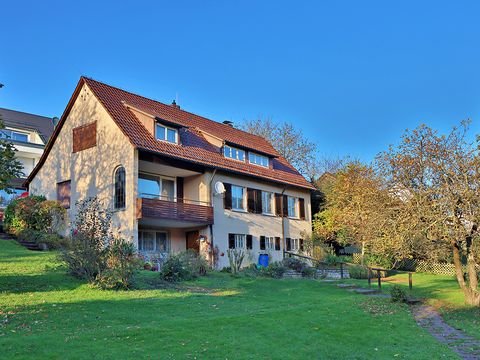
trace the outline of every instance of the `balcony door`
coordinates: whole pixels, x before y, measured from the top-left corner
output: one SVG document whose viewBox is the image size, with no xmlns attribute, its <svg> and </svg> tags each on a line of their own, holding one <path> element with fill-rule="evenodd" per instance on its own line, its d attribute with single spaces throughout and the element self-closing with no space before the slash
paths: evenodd
<svg viewBox="0 0 480 360">
<path fill-rule="evenodd" d="M 140 173 L 138 179 L 138 190 L 140 197 L 147 198 L 157 198 L 161 200 L 171 201 L 175 201 L 175 190 L 176 186 L 174 178 L 170 178 L 158 175 L 154 175 L 150 174 Z"/>
<path fill-rule="evenodd" d="M 197 253 L 200 251 L 199 236 L 199 231 L 188 231 L 190 232 L 186 232 L 186 249 L 188 250 L 190 249 L 196 251 Z"/>
</svg>

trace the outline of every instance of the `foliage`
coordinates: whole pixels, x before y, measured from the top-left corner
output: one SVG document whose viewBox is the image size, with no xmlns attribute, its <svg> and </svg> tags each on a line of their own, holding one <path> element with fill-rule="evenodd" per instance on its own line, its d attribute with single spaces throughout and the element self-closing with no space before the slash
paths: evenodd
<svg viewBox="0 0 480 360">
<path fill-rule="evenodd" d="M 283 265 L 285 268 L 294 270 L 298 272 L 303 272 L 304 270 L 308 265 L 303 261 L 299 259 L 291 257 L 286 257 L 288 258 L 283 259 Z"/>
<path fill-rule="evenodd" d="M 284 273 L 285 273 L 286 269 L 283 263 L 284 262 L 273 262 L 268 265 L 268 266 L 264 268 L 262 267 L 260 270 L 261 275 L 268 277 L 275 278 L 277 279 L 282 278 Z"/>
<path fill-rule="evenodd" d="M 106 250 L 106 256 L 105 254 L 106 263 L 105 270 L 98 275 L 95 282 L 103 289 L 113 289 L 117 290 L 121 289 L 125 290 L 131 288 L 134 274 L 139 269 L 143 262 L 137 255 L 135 246 L 132 243 L 120 238 L 114 238 L 111 242 Z"/>
<path fill-rule="evenodd" d="M 43 231 L 35 230 L 26 228 L 18 233 L 17 237 L 19 241 L 33 242 L 37 244 L 45 244 L 48 249 L 59 249 L 67 247 L 69 243 L 67 239 L 55 233 L 47 233 Z"/>
<path fill-rule="evenodd" d="M 406 302 L 407 300 L 407 295 L 405 291 L 402 287 L 398 285 L 394 285 L 390 290 L 391 297 L 391 301 L 394 302 Z"/>
<path fill-rule="evenodd" d="M 187 251 L 172 255 L 166 260 L 161 269 L 160 276 L 163 280 L 170 282 L 174 282 L 193 279 L 206 274 L 207 262 L 204 257 L 191 250 L 187 250 Z"/>
<path fill-rule="evenodd" d="M 33 228 L 38 222 L 35 218 L 36 209 L 38 204 L 46 200 L 45 196 L 29 196 L 24 198 L 19 198 L 12 200 L 5 210 L 4 217 L 4 227 L 6 231 L 16 236 L 21 231 L 27 228 Z"/>
<path fill-rule="evenodd" d="M 360 265 L 352 265 L 348 267 L 349 274 L 351 279 L 368 279 L 368 267 Z"/>
<path fill-rule="evenodd" d="M 227 254 L 229 261 L 231 272 L 234 276 L 235 275 L 240 271 L 246 253 L 244 250 L 240 249 L 227 249 Z"/>
<path fill-rule="evenodd" d="M 20 161 L 16 159 L 15 154 L 16 150 L 13 144 L 10 140 L 4 138 L 0 138 L 0 190 L 4 190 L 8 191 L 8 187 L 11 180 L 15 178 L 19 178 L 24 176 L 23 167 Z M 4 123 L 0 117 L 0 130 L 1 132 L 5 127 Z"/>
<path fill-rule="evenodd" d="M 287 122 L 277 123 L 268 118 L 266 119 L 259 119 L 247 121 L 242 124 L 242 129 L 248 132 L 262 137 L 269 141 L 278 152 L 296 169 L 307 178 L 312 181 L 318 176 L 319 167 L 317 159 L 317 148 L 315 143 L 309 141 L 299 129 L 295 128 L 293 124 Z"/>
</svg>

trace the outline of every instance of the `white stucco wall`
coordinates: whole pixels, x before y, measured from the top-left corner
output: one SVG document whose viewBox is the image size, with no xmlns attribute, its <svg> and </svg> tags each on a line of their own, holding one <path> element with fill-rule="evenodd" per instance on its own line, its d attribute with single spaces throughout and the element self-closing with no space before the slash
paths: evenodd
<svg viewBox="0 0 480 360">
<path fill-rule="evenodd" d="M 112 219 L 114 230 L 123 237 L 133 241 L 137 236 L 137 227 L 135 214 L 138 162 L 135 149 L 114 122 L 85 84 L 79 94 L 44 164 L 30 184 L 30 194 L 44 195 L 49 199 L 57 200 L 56 187 L 58 182 L 71 180 L 71 206 L 68 212 L 70 220 L 74 220 L 76 212 L 75 202 L 90 197 L 97 196 L 107 208 L 113 209 L 113 178 L 114 170 L 120 165 L 124 166 L 126 173 L 126 209 L 114 211 Z M 97 121 L 97 146 L 73 154 L 72 132 L 73 128 L 93 122 Z"/>
<path fill-rule="evenodd" d="M 253 236 L 253 248 L 250 252 L 249 257 L 244 264 L 246 265 L 251 262 L 257 263 L 259 253 L 268 253 L 271 261 L 277 261 L 283 258 L 284 241 L 282 235 L 282 218 L 277 216 L 271 216 L 224 209 L 224 195 L 213 195 L 214 212 L 213 239 L 214 245 L 218 246 L 220 253 L 225 254 L 219 257 L 219 268 L 229 266 L 227 254 L 229 233 L 242 234 L 249 234 Z M 311 207 L 310 194 L 309 190 L 287 187 L 284 191 L 284 187 L 281 185 L 259 181 L 233 175 L 222 174 L 216 173 L 212 186 L 218 181 L 240 186 L 278 193 L 283 193 L 287 195 L 304 198 L 305 202 L 305 210 L 306 220 L 300 220 L 285 218 L 285 237 L 294 238 L 303 238 L 302 232 L 311 233 Z M 281 237 L 281 251 L 272 250 L 268 251 L 260 250 L 260 236 Z M 206 178 L 210 179 L 211 174 L 205 174 Z"/>
</svg>

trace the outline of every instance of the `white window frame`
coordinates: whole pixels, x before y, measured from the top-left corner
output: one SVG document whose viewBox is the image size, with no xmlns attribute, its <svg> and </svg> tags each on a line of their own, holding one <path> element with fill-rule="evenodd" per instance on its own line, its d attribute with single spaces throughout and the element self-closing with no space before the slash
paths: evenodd
<svg viewBox="0 0 480 360">
<path fill-rule="evenodd" d="M 170 252 L 171 247 L 169 233 L 165 231 L 149 230 L 143 230 L 143 229 L 138 231 L 138 251 L 142 253 L 152 253 L 169 254 Z M 143 233 L 154 233 L 155 235 L 154 242 L 154 250 L 142 250 L 140 247 L 141 241 L 143 241 Z M 166 240 L 166 248 L 164 252 L 162 252 L 158 251 L 157 246 L 157 233 L 160 233 L 165 234 Z"/>
<path fill-rule="evenodd" d="M 300 242 L 299 238 L 292 238 L 290 239 L 291 251 L 294 252 L 298 252 L 300 249 Z"/>
<path fill-rule="evenodd" d="M 249 152 L 248 155 L 249 163 L 252 164 L 268 168 L 269 166 L 269 159 L 267 156 L 261 155 L 257 153 L 253 152 Z M 263 163 L 263 160 L 266 160 L 266 164 Z"/>
<path fill-rule="evenodd" d="M 235 245 L 235 249 L 246 249 L 246 239 L 247 235 L 245 234 L 234 234 Z"/>
<path fill-rule="evenodd" d="M 155 130 L 155 136 L 156 140 L 171 143 L 178 144 L 178 129 L 173 128 L 165 125 L 161 123 L 156 123 Z M 168 130 L 171 130 L 175 132 L 175 142 L 172 142 L 168 140 Z M 160 131 L 159 132 L 159 127 L 164 128 L 164 139 L 159 138 L 158 135 Z"/>
<path fill-rule="evenodd" d="M 245 150 L 244 150 L 227 145 L 224 145 L 223 149 L 223 153 L 224 157 L 235 160 L 243 162 L 245 162 L 246 157 L 246 153 Z M 241 159 L 239 155 L 240 153 L 243 154 L 243 159 Z M 233 154 L 233 151 L 236 151 L 236 155 L 234 158 Z"/>
<path fill-rule="evenodd" d="M 266 215 L 274 215 L 275 211 L 274 206 L 275 206 L 274 199 L 274 194 L 273 192 L 265 191 L 262 190 L 262 213 Z M 270 194 L 270 212 L 266 211 L 265 205 L 269 202 L 265 200 L 268 198 L 265 196 L 268 194 Z"/>
<path fill-rule="evenodd" d="M 275 251 L 275 237 L 269 236 L 265 236 L 265 250 L 268 250 Z"/>
<path fill-rule="evenodd" d="M 288 217 L 293 218 L 299 218 L 299 198 L 290 196 L 288 196 L 287 199 L 287 207 Z M 293 200 L 293 209 L 291 206 L 290 201 Z M 293 210 L 293 215 L 291 212 L 292 208 Z"/>
<path fill-rule="evenodd" d="M 30 142 L 30 134 L 26 132 L 19 131 L 9 128 L 4 128 L 6 129 L 1 129 L 0 132 L 5 136 L 1 136 L 1 138 L 8 139 L 14 141 L 23 142 L 21 143 L 26 143 Z M 16 134 L 23 135 L 27 137 L 27 140 L 25 141 L 13 139 L 13 135 L 14 133 Z M 9 136 L 4 132 L 10 132 L 10 136 Z"/>
<path fill-rule="evenodd" d="M 232 206 L 232 210 L 241 211 L 246 211 L 246 202 L 247 204 L 246 197 L 246 188 L 242 186 L 234 185 L 231 186 Z M 237 189 L 241 189 L 242 193 L 242 207 L 236 207 L 236 201 L 233 200 L 238 198 L 236 196 L 234 199 L 234 191 L 235 187 Z"/>
</svg>

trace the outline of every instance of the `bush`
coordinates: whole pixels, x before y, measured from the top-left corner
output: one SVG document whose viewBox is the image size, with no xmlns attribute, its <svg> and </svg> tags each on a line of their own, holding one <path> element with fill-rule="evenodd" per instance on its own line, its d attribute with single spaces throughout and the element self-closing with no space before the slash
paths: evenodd
<svg viewBox="0 0 480 360">
<path fill-rule="evenodd" d="M 171 255 L 163 265 L 159 276 L 164 280 L 170 282 L 174 282 L 193 279 L 206 274 L 207 263 L 205 259 L 196 252 L 190 250 L 175 255 Z"/>
<path fill-rule="evenodd" d="M 53 233 L 46 233 L 42 231 L 35 230 L 27 228 L 21 231 L 17 234 L 18 241 L 33 242 L 39 244 L 45 244 L 48 249 L 61 249 L 67 247 L 69 243 L 67 239 L 57 234 Z"/>
<path fill-rule="evenodd" d="M 307 277 L 309 278 L 314 277 L 316 272 L 316 268 L 312 268 L 312 267 L 307 266 L 302 269 L 302 273 L 301 271 L 303 277 Z"/>
<path fill-rule="evenodd" d="M 357 279 L 368 279 L 368 268 L 364 266 L 358 265 L 353 265 L 348 268 L 349 272 L 350 278 Z"/>
<path fill-rule="evenodd" d="M 303 272 L 305 267 L 307 267 L 307 264 L 301 260 L 296 258 L 287 258 L 283 259 L 283 265 L 285 268 L 294 270 L 298 272 Z"/>
<path fill-rule="evenodd" d="M 407 295 L 404 289 L 397 285 L 395 285 L 391 288 L 390 292 L 391 296 L 391 301 L 394 302 L 406 302 L 407 300 Z"/>
<path fill-rule="evenodd" d="M 259 270 L 261 275 L 264 276 L 279 279 L 277 278 L 282 278 L 284 273 L 285 273 L 286 269 L 282 262 L 271 262 L 267 267 L 263 268 L 263 267 Z"/>
<path fill-rule="evenodd" d="M 125 290 L 130 288 L 132 284 L 132 280 L 135 273 L 141 266 L 143 262 L 137 255 L 135 247 L 132 242 L 128 242 L 123 239 L 113 239 L 106 250 L 106 269 L 97 276 L 96 282 L 102 289 L 113 289 L 117 290 L 121 289 Z"/>
<path fill-rule="evenodd" d="M 40 231 L 47 233 L 55 233 L 62 230 L 65 222 L 66 210 L 56 201 L 48 201 L 42 196 L 30 196 L 13 200 L 7 207 L 5 211 L 4 222 L 4 227 L 6 231 L 16 236 L 25 229 L 30 229 Z"/>
</svg>

